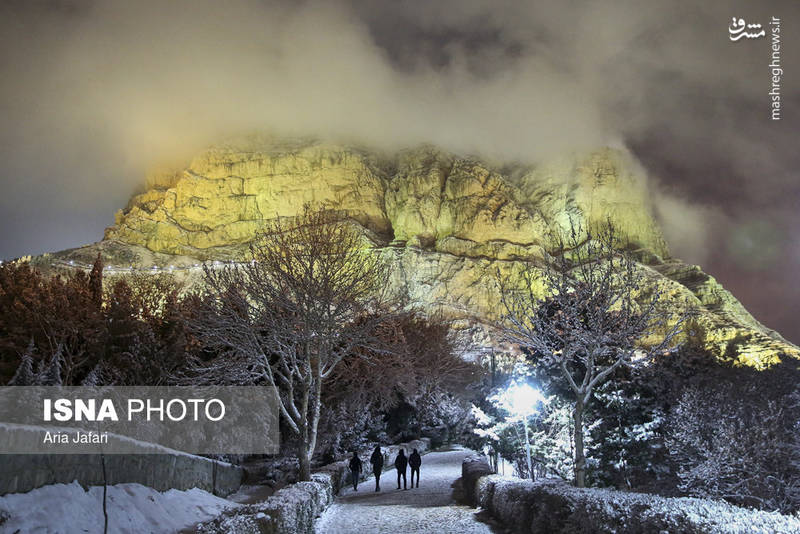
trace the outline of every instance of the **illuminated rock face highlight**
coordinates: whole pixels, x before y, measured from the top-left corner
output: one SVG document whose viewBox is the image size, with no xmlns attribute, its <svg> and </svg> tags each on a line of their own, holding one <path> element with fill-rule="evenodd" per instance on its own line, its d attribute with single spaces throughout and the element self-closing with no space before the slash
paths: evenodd
<svg viewBox="0 0 800 534">
<path fill-rule="evenodd" d="M 607 148 L 579 158 L 564 158 L 536 167 L 517 166 L 502 171 L 475 159 L 461 158 L 428 146 L 388 156 L 348 147 L 311 142 L 275 143 L 218 146 L 201 153 L 183 171 L 155 173 L 148 178 L 149 190 L 133 198 L 126 209 L 117 214 L 116 224 L 106 231 L 106 238 L 139 244 L 153 251 L 212 258 L 218 255 L 214 250 L 250 242 L 266 219 L 297 214 L 306 202 L 345 211 L 376 236 L 421 245 L 425 248 L 472 257 L 535 257 L 555 227 L 568 228 L 570 218 L 584 226 L 609 219 L 636 245 L 666 257 L 667 247 L 651 214 L 644 178 L 631 172 L 632 164 L 627 154 Z"/>
<path fill-rule="evenodd" d="M 156 186 L 133 198 L 125 211 L 117 214 L 116 225 L 106 231 L 106 238 L 142 245 L 153 251 L 210 258 L 221 255 L 215 248 L 246 244 L 251 241 L 265 220 L 280 216 L 294 216 L 306 202 L 345 209 L 364 226 L 386 234 L 391 228 L 383 210 L 383 180 L 373 162 L 363 155 L 340 148 L 311 145 L 291 150 L 277 152 L 244 150 L 224 147 L 211 149 L 196 157 L 186 169 L 172 175 L 160 175 L 148 181 Z"/>
<path fill-rule="evenodd" d="M 199 260 L 241 259 L 246 256 L 247 246 L 267 219 L 298 214 L 306 203 L 345 211 L 360 225 L 378 252 L 393 264 L 392 288 L 418 306 L 448 314 L 455 327 L 474 333 L 497 317 L 501 310 L 493 273 L 519 273 L 525 260 L 538 260 L 554 233 L 569 228 L 571 219 L 585 228 L 609 219 L 630 243 L 653 285 L 665 290 L 667 302 L 680 309 L 690 304 L 700 310 L 689 331 L 692 339 L 721 360 L 762 368 L 778 362 L 782 356 L 800 357 L 799 349 L 756 321 L 732 295 L 699 268 L 670 258 L 668 249 L 651 209 L 647 184 L 631 157 L 621 150 L 603 149 L 587 154 L 559 158 L 534 166 L 491 164 L 478 159 L 460 157 L 430 146 L 390 154 L 312 141 L 278 141 L 253 138 L 246 141 L 214 147 L 197 156 L 185 169 L 151 174 L 146 192 L 133 198 L 126 209 L 117 213 L 115 225 L 107 229 L 104 242 L 68 253 L 74 256 L 114 250 L 107 262 L 110 266 L 123 248 L 127 265 L 139 258 L 155 258 L 162 264 L 193 265 Z"/>
</svg>

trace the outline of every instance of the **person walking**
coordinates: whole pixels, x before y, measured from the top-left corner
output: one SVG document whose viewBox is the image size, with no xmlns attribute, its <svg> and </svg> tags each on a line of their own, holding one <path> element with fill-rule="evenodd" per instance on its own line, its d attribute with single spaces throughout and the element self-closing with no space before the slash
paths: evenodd
<svg viewBox="0 0 800 534">
<path fill-rule="evenodd" d="M 382 452 L 378 444 L 375 449 L 370 458 L 370 462 L 372 466 L 376 484 L 375 491 L 378 492 L 380 491 L 380 478 L 384 464 L 384 460 Z"/>
<path fill-rule="evenodd" d="M 362 470 L 362 462 L 358 456 L 356 451 L 354 451 L 349 463 L 349 467 L 351 472 L 354 491 L 357 491 L 358 481 L 359 483 L 359 477 Z"/>
<path fill-rule="evenodd" d="M 421 461 L 421 457 L 418 452 L 417 449 L 413 449 L 413 453 L 409 456 L 408 463 L 410 467 L 411 475 L 411 488 L 414 489 L 414 475 L 416 471 L 416 487 L 419 488 L 419 481 Z"/>
<path fill-rule="evenodd" d="M 402 476 L 403 482 L 403 490 L 407 489 L 407 480 L 406 475 L 407 465 L 408 461 L 406 457 L 403 449 L 401 449 L 395 461 L 395 467 L 397 471 L 397 481 L 398 485 L 397 489 L 400 489 L 400 481 Z"/>
</svg>

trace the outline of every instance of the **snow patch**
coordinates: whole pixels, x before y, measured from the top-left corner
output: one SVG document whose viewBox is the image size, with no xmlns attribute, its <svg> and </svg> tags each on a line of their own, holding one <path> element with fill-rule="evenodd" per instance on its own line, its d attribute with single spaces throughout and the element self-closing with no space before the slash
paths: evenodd
<svg viewBox="0 0 800 534">
<path fill-rule="evenodd" d="M 240 506 L 197 488 L 184 491 L 172 490 L 161 492 L 139 484 L 126 483 L 108 487 L 107 506 L 109 521 L 109 532 L 116 534 L 162 534 L 173 533 L 216 516 L 226 509 Z M 41 487 L 26 493 L 8 494 L 0 498 L 0 531 L 5 532 L 35 532 L 43 534 L 63 534 L 69 532 L 102 533 L 104 521 L 102 508 L 103 486 L 93 486 L 86 490 L 77 483 L 57 484 Z"/>
</svg>

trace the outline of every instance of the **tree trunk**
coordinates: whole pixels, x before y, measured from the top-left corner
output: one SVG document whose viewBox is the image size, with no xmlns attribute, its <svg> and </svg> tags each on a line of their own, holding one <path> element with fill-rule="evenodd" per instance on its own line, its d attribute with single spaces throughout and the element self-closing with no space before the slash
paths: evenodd
<svg viewBox="0 0 800 534">
<path fill-rule="evenodd" d="M 311 420 L 308 424 L 308 435 L 307 444 L 309 461 L 313 457 L 316 446 L 318 431 L 318 426 L 320 418 L 321 406 L 321 387 L 322 381 L 321 374 L 321 370 L 318 366 L 316 370 L 314 394 L 310 401 L 313 403 Z"/>
<path fill-rule="evenodd" d="M 576 487 L 585 487 L 585 463 L 583 425 L 583 418 L 584 406 L 583 402 L 579 401 L 575 404 L 573 415 L 575 452 L 574 465 L 575 483 Z"/>
<path fill-rule="evenodd" d="M 310 452 L 306 443 L 302 443 L 299 458 L 299 472 L 298 481 L 311 481 L 311 469 Z"/>
<path fill-rule="evenodd" d="M 523 423 L 525 439 L 525 448 L 527 464 L 528 472 L 528 478 L 532 480 L 534 479 L 534 474 L 532 469 L 532 465 L 530 447 L 529 435 L 528 431 L 528 427 L 527 414 L 523 419 Z"/>
<path fill-rule="evenodd" d="M 308 411 L 310 399 L 310 389 L 308 385 L 304 383 L 304 388 L 300 412 L 302 419 L 300 422 L 300 436 L 299 465 L 299 481 L 311 481 L 310 465 L 313 451 L 310 445 L 309 434 L 309 428 Z"/>
</svg>

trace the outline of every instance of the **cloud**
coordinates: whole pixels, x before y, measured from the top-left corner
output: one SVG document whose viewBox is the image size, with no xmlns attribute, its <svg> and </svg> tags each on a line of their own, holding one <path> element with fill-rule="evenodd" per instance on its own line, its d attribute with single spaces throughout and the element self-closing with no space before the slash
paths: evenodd
<svg viewBox="0 0 800 534">
<path fill-rule="evenodd" d="M 686 198 L 681 198 L 663 190 L 656 190 L 653 202 L 656 217 L 660 224 L 665 238 L 670 246 L 671 255 L 689 263 L 703 266 L 707 264 L 713 252 L 713 240 L 718 237 L 718 229 L 723 228 L 729 219 L 719 208 L 712 206 L 699 204 Z"/>
<path fill-rule="evenodd" d="M 3 111 L 9 115 L 6 141 L 21 147 L 47 143 L 76 156 L 60 164 L 113 159 L 117 164 L 138 165 L 215 140 L 226 133 L 262 128 L 283 133 L 331 135 L 364 139 L 381 146 L 406 145 L 426 141 L 459 150 L 492 152 L 534 158 L 552 150 L 596 146 L 606 140 L 597 105 L 576 79 L 535 58 L 518 68 L 499 67 L 495 76 L 482 76 L 478 67 L 496 57 L 487 52 L 478 62 L 467 60 L 467 51 L 452 49 L 452 61 L 442 68 L 422 63 L 410 71 L 398 68 L 373 40 L 369 27 L 347 3 L 309 2 L 296 7 L 288 3 L 239 0 L 224 3 L 203 1 L 79 3 L 75 10 L 7 8 L 3 47 L 10 51 L 4 59 Z"/>
<path fill-rule="evenodd" d="M 177 0 L 112 1 L 8 4 L 4 13 L 2 110 L 8 118 L 3 131 L 4 147 L 30 152 L 33 145 L 58 154 L 57 168 L 66 171 L 97 161 L 106 161 L 97 174 L 150 164 L 152 160 L 186 153 L 229 133 L 266 129 L 281 133 L 329 135 L 367 140 L 384 148 L 430 141 L 454 150 L 533 160 L 556 151 L 595 147 L 619 136 L 637 138 L 660 124 L 670 135 L 682 128 L 704 133 L 696 107 L 703 106 L 709 92 L 728 99 L 756 93 L 764 81 L 719 64 L 754 63 L 753 50 L 736 49 L 725 39 L 708 39 L 707 32 L 726 23 L 719 10 L 685 3 L 643 11 L 629 1 L 601 7 L 594 3 L 540 3 L 455 1 L 431 2 L 318 1 L 312 2 Z M 739 127 L 718 134 L 734 135 Z"/>
<path fill-rule="evenodd" d="M 367 142 L 380 148 L 397 148 L 428 141 L 454 151 L 529 162 L 566 150 L 584 150 L 622 140 L 660 180 L 652 187 L 671 192 L 659 197 L 659 213 L 676 254 L 704 260 L 727 222 L 759 213 L 798 222 L 791 199 L 800 193 L 796 174 L 800 161 L 790 120 L 770 122 L 767 96 L 769 40 L 730 42 L 726 30 L 733 15 L 765 24 L 776 14 L 787 23 L 799 15 L 796 2 L 662 2 L 643 8 L 634 0 L 610 3 L 447 0 L 432 2 L 360 0 L 293 1 L 265 0 L 136 0 L 45 0 L 34 2 L 15 0 L 0 5 L 0 114 L 0 156 L 4 194 L 0 200 L 4 230 L 0 256 L 18 255 L 87 241 L 100 237 L 61 223 L 80 214 L 93 221 L 109 221 L 154 163 L 187 157 L 200 147 L 232 134 L 262 129 L 286 135 L 315 135 Z M 789 73 L 800 71 L 797 54 L 783 53 L 785 110 L 800 105 L 797 86 L 790 86 Z M 52 214 L 47 232 L 25 220 Z M 697 206 L 710 206 L 715 215 L 705 216 Z"/>
</svg>

